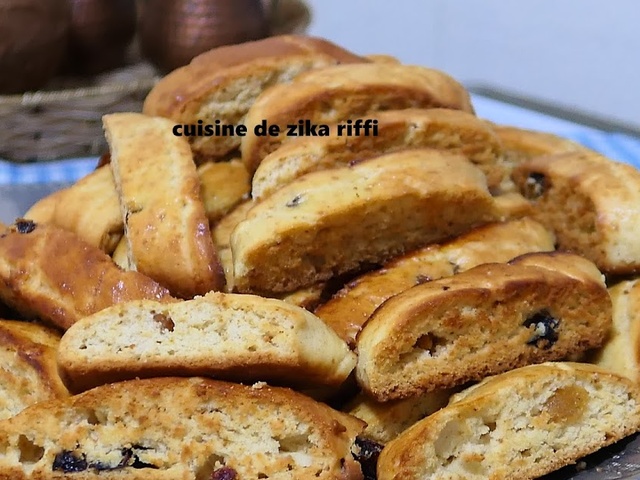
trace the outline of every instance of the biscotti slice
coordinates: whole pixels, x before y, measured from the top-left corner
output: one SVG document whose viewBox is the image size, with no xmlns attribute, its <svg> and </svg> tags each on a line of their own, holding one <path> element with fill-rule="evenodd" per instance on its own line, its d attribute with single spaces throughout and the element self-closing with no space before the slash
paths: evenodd
<svg viewBox="0 0 640 480">
<path fill-rule="evenodd" d="M 209 222 L 213 224 L 222 218 L 250 195 L 250 182 L 249 175 L 243 163 L 237 158 L 227 162 L 208 162 L 199 166 L 197 170 L 200 183 L 200 193 Z"/>
<path fill-rule="evenodd" d="M 58 361 L 64 380 L 73 391 L 81 391 L 101 384 L 135 378 L 158 376 L 209 376 L 241 382 L 267 381 L 272 384 L 302 387 L 339 386 L 355 367 L 356 357 L 332 330 L 310 312 L 282 301 L 254 296 L 212 292 L 203 297 L 167 305 L 147 300 L 117 305 L 82 320 L 66 331 L 61 343 Z"/>
<path fill-rule="evenodd" d="M 258 384 L 247 386 L 194 377 L 190 378 L 159 378 L 130 381 L 99 387 L 69 399 L 40 403 L 7 420 L 0 422 L 0 479 L 23 480 L 71 478 L 75 480 L 172 480 L 176 479 L 253 480 L 269 478 L 287 480 L 362 480 L 361 468 L 352 455 L 352 448 L 363 427 L 363 422 L 290 390 Z"/>
<path fill-rule="evenodd" d="M 454 390 L 440 390 L 411 398 L 381 403 L 361 393 L 348 403 L 343 410 L 347 413 L 366 422 L 367 426 L 361 436 L 374 441 L 383 445 L 394 439 L 409 427 L 443 407 L 447 404 Z"/>
<path fill-rule="evenodd" d="M 612 323 L 612 304 L 601 274 L 591 262 L 574 254 L 555 252 L 526 254 L 506 264 L 485 264 L 454 276 L 416 286 L 386 301 L 368 320 L 357 339 L 358 361 L 356 376 L 361 387 L 371 396 L 380 401 L 407 398 L 435 390 L 454 387 L 528 364 L 557 360 L 601 346 L 605 340 Z"/>
<path fill-rule="evenodd" d="M 380 455 L 378 466 L 378 480 L 392 480 L 445 479 L 449 480 L 534 479 L 568 465 L 576 463 L 581 458 L 640 430 L 640 390 L 628 379 L 587 364 L 567 363 L 547 363 L 522 368 L 490 378 L 460 395 L 459 399 L 413 426 L 387 445 Z"/>
<path fill-rule="evenodd" d="M 28 219 L 37 223 L 53 223 L 55 214 L 56 205 L 59 198 L 64 194 L 65 188 L 54 192 L 44 197 L 37 201 L 24 213 L 23 218 Z"/>
<path fill-rule="evenodd" d="M 498 215 L 483 174 L 463 157 L 435 150 L 405 150 L 382 156 L 353 166 L 311 173 L 299 178 L 252 208 L 232 233 L 231 242 L 236 290 L 242 292 L 289 292 L 371 264 L 383 262 L 396 255 L 463 232 L 475 226 L 496 220 Z"/>
<path fill-rule="evenodd" d="M 632 379 L 635 383 L 640 383 L 640 281 L 635 279 L 630 281 L 622 281 L 609 289 L 613 305 L 613 325 L 608 339 L 604 346 L 594 354 L 590 361 L 600 366 Z"/>
<path fill-rule="evenodd" d="M 153 280 L 137 272 L 126 272 L 117 267 L 105 253 L 81 240 L 74 234 L 51 225 L 38 225 L 28 220 L 21 220 L 0 235 L 0 300 L 26 317 L 39 319 L 65 330 L 81 318 L 120 302 L 137 299 L 151 299 L 165 301 L 172 301 L 168 291 Z"/>
<path fill-rule="evenodd" d="M 570 152 L 589 151 L 588 149 L 580 144 L 573 141 L 550 133 L 524 129 L 511 126 L 498 125 L 492 124 L 492 128 L 502 143 L 506 160 L 515 165 L 538 156 L 543 156 Z"/>
<path fill-rule="evenodd" d="M 223 288 L 225 279 L 213 244 L 205 211 L 200 195 L 200 184 L 188 142 L 183 138 L 174 136 L 172 132 L 173 122 L 167 119 L 134 113 L 105 114 L 103 121 L 111 153 L 111 163 L 125 225 L 129 259 L 132 267 L 164 285 L 176 296 L 187 298 Z"/>
<path fill-rule="evenodd" d="M 510 173 L 503 162 L 502 146 L 497 136 L 486 122 L 467 112 L 447 109 L 406 109 L 376 112 L 367 117 L 377 121 L 377 135 L 339 136 L 336 124 L 331 126 L 329 135 L 325 137 L 303 137 L 291 139 L 262 160 L 253 177 L 252 184 L 252 198 L 259 199 L 267 197 L 279 188 L 289 183 L 296 178 L 310 172 L 344 166 L 386 153 L 404 149 L 425 147 L 445 150 L 464 155 L 485 173 L 489 189 L 498 191 L 503 183 L 507 181 Z"/>
<path fill-rule="evenodd" d="M 605 273 L 622 274 L 640 271 L 640 246 L 636 233 L 640 220 L 640 171 L 630 165 L 616 162 L 594 152 L 577 152 L 551 156 L 537 157 L 523 163 L 514 170 L 513 178 L 522 194 L 533 202 L 535 218 L 556 233 L 558 248 L 578 253 L 590 259 Z"/>
<path fill-rule="evenodd" d="M 58 333 L 41 325 L 18 321 L 0 320 L 0 420 L 13 416 L 32 404 L 51 399 L 68 397 L 69 393 L 59 377 L 56 364 L 56 356 L 60 337 Z"/>
<path fill-rule="evenodd" d="M 97 169 L 60 193 L 57 197 L 52 222 L 59 227 L 72 232 L 88 243 L 99 248 L 108 254 L 112 253 L 123 235 L 123 218 L 121 214 L 118 198 L 111 169 L 107 164 Z"/>
<path fill-rule="evenodd" d="M 528 218 L 508 222 L 490 224 L 473 230 L 445 243 L 431 245 L 407 254 L 388 263 L 382 268 L 363 275 L 350 282 L 328 301 L 316 309 L 315 313 L 338 333 L 350 346 L 354 347 L 357 335 L 366 321 L 381 304 L 388 299 L 419 284 L 460 273 L 483 263 L 506 262 L 515 257 L 529 252 L 550 251 L 554 249 L 554 238 L 542 225 Z"/>
<path fill-rule="evenodd" d="M 309 71 L 299 76 L 289 84 L 276 85 L 263 93 L 250 108 L 245 121 L 248 129 L 241 146 L 242 158 L 251 174 L 255 171 L 261 161 L 284 141 L 292 136 L 308 136 L 314 134 L 305 124 L 326 125 L 360 119 L 364 122 L 369 116 L 378 111 L 414 108 L 448 108 L 474 113 L 468 93 L 462 85 L 441 71 L 418 66 L 369 63 L 363 64 L 342 65 Z M 280 134 L 256 135 L 255 127 L 264 124 L 271 128 L 278 127 Z M 368 131 L 360 130 L 359 134 L 375 135 L 373 120 Z M 296 127 L 301 121 L 304 127 L 291 129 L 290 125 Z M 316 134 L 321 135 L 321 131 L 315 128 Z M 345 135 L 349 134 L 348 130 L 343 130 Z"/>
<path fill-rule="evenodd" d="M 169 118 L 176 124 L 195 125 L 200 121 L 205 125 L 242 125 L 247 111 L 259 95 L 272 84 L 290 81 L 300 73 L 310 69 L 343 63 L 368 62 L 365 58 L 356 55 L 326 40 L 298 35 L 282 35 L 251 42 L 217 48 L 195 57 L 191 63 L 172 72 L 157 83 L 146 98 L 143 109 L 144 114 Z M 188 137 L 197 161 L 222 159 L 240 146 L 241 137 L 237 135 L 201 135 Z"/>
</svg>

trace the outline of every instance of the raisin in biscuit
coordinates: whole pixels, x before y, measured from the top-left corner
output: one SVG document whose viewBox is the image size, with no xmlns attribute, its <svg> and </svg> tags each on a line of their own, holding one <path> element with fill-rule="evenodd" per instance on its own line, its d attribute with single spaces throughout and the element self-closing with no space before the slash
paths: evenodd
<svg viewBox="0 0 640 480">
<path fill-rule="evenodd" d="M 317 317 L 303 309 L 278 300 L 253 296 L 212 292 L 203 297 L 167 305 L 147 300 L 117 305 L 82 320 L 65 332 L 60 348 L 59 365 L 65 381 L 73 391 L 81 391 L 101 384 L 128 379 L 158 376 L 209 376 L 243 382 L 266 381 L 283 385 L 311 387 L 340 385 L 355 367 L 356 358 L 343 341 Z"/>
<path fill-rule="evenodd" d="M 105 253 L 81 240 L 75 235 L 52 225 L 37 225 L 33 222 L 22 220 L 0 234 L 0 299 L 27 318 L 37 318 L 65 330 L 81 318 L 117 303 L 135 299 L 151 299 L 165 301 L 173 300 L 166 289 L 151 279 L 137 272 L 126 272 L 117 267 Z"/>
<path fill-rule="evenodd" d="M 263 478 L 290 480 L 362 480 L 361 470 L 351 453 L 356 437 L 363 428 L 363 422 L 290 390 L 262 385 L 246 386 L 197 378 L 158 378 L 123 382 L 100 387 L 68 399 L 40 403 L 7 420 L 0 422 L 0 479 L 23 480 L 72 478 L 76 480 L 116 480 L 230 479 L 257 480 Z"/>
<path fill-rule="evenodd" d="M 214 290 L 221 290 L 224 285 L 224 277 L 210 233 L 208 221 L 200 195 L 200 184 L 188 142 L 183 138 L 174 136 L 172 132 L 173 123 L 167 119 L 134 113 L 105 114 L 103 121 L 111 153 L 111 163 L 125 226 L 130 266 L 164 285 L 176 296 L 188 298 Z"/>
<path fill-rule="evenodd" d="M 620 282 L 609 289 L 613 305 L 613 325 L 608 339 L 604 346 L 590 359 L 593 363 L 627 377 L 638 383 L 640 382 L 640 280 L 630 280 Z"/>
<path fill-rule="evenodd" d="M 309 71 L 299 76 L 289 84 L 277 85 L 265 91 L 254 103 L 247 114 L 246 123 L 248 131 L 241 144 L 242 159 L 252 174 L 264 158 L 288 138 L 288 125 L 298 124 L 299 120 L 308 121 L 314 124 L 335 124 L 351 119 L 366 118 L 377 111 L 413 108 L 446 108 L 474 112 L 468 93 L 458 82 L 441 71 L 417 66 L 371 63 L 363 64 L 342 65 Z M 253 127 L 264 121 L 271 126 L 279 126 L 280 135 L 256 136 Z"/>
<path fill-rule="evenodd" d="M 378 121 L 378 132 L 377 136 L 339 136 L 336 125 L 331 127 L 331 135 L 324 137 L 303 137 L 291 139 L 262 160 L 253 177 L 252 184 L 252 196 L 256 199 L 264 198 L 296 178 L 310 172 L 343 166 L 382 154 L 409 148 L 426 147 L 445 150 L 464 155 L 485 173 L 490 190 L 498 190 L 501 184 L 507 180 L 509 173 L 504 165 L 502 147 L 497 136 L 486 122 L 467 112 L 447 109 L 407 109 L 376 112 L 367 117 Z"/>
<path fill-rule="evenodd" d="M 567 363 L 548 363 L 517 369 L 488 379 L 454 398 L 449 405 L 414 425 L 385 447 L 378 461 L 378 480 L 446 479 L 477 480 L 505 478 L 534 479 L 577 461 L 583 457 L 640 430 L 640 389 L 628 379 L 587 364 Z"/>
<path fill-rule="evenodd" d="M 500 216 L 489 193 L 483 173 L 463 157 L 439 151 L 423 149 L 403 151 L 386 155 L 349 167 L 310 173 L 291 183 L 249 210 L 247 217 L 236 226 L 231 237 L 235 287 L 239 292 L 289 292 L 371 264 L 383 262 L 396 255 L 463 232 L 475 226 L 496 220 Z"/>
<path fill-rule="evenodd" d="M 58 333 L 41 325 L 18 321 L 0 320 L 0 379 L 0 419 L 8 418 L 18 413 L 28 406 L 44 400 L 68 397 L 69 393 L 59 377 L 56 364 L 56 356 L 60 337 Z"/>
<path fill-rule="evenodd" d="M 199 166 L 197 170 L 200 183 L 200 191 L 205 210 L 210 224 L 214 224 L 238 205 L 249 197 L 250 191 L 250 182 L 249 175 L 240 159 L 234 159 L 228 162 L 208 162 Z"/>
<path fill-rule="evenodd" d="M 357 335 L 368 318 L 384 301 L 418 284 L 459 273 L 484 263 L 505 262 L 524 253 L 542 251 L 550 251 L 554 249 L 554 238 L 541 224 L 527 218 L 501 223 L 496 223 L 477 228 L 445 243 L 430 245 L 392 260 L 382 268 L 363 275 L 350 282 L 328 301 L 316 309 L 315 313 L 336 331 L 335 332 L 354 348 Z"/>
<path fill-rule="evenodd" d="M 197 124 L 199 120 L 212 125 L 218 120 L 223 125 L 239 125 L 243 123 L 246 113 L 260 93 L 273 84 L 290 81 L 300 73 L 310 69 L 343 63 L 365 62 L 369 61 L 325 40 L 297 35 L 282 35 L 251 42 L 217 48 L 195 57 L 189 64 L 174 71 L 159 81 L 146 98 L 143 109 L 144 114 L 169 118 L 176 124 Z M 240 146 L 240 136 L 217 135 L 189 137 L 197 161 L 221 159 Z"/>
<path fill-rule="evenodd" d="M 625 274 L 640 270 L 640 246 L 636 233 L 640 220 L 640 171 L 629 165 L 615 162 L 593 152 L 575 152 L 560 155 L 537 157 L 523 163 L 514 170 L 513 178 L 522 194 L 533 201 L 535 218 L 556 233 L 559 248 L 576 252 L 590 259 L 605 273 Z"/>
<path fill-rule="evenodd" d="M 611 325 L 612 305 L 601 274 L 591 262 L 574 254 L 555 252 L 526 254 L 506 264 L 485 264 L 454 276 L 416 286 L 386 301 L 368 320 L 357 339 L 358 361 L 356 376 L 361 387 L 378 401 L 407 398 L 434 390 L 453 387 L 528 364 L 560 359 L 603 345 Z"/>
</svg>

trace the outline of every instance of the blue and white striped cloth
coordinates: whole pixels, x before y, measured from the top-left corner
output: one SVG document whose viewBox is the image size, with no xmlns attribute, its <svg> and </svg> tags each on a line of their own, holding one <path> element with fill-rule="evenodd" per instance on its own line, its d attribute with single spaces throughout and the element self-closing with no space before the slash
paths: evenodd
<svg viewBox="0 0 640 480">
<path fill-rule="evenodd" d="M 549 132 L 574 140 L 613 159 L 631 164 L 640 169 L 640 139 L 622 134 L 604 132 L 519 107 L 476 95 L 473 100 L 478 115 L 496 123 Z M 0 185 L 26 185 L 54 183 L 58 184 L 71 183 L 91 172 L 97 163 L 98 158 L 81 158 L 44 163 L 16 164 L 0 160 Z"/>
</svg>

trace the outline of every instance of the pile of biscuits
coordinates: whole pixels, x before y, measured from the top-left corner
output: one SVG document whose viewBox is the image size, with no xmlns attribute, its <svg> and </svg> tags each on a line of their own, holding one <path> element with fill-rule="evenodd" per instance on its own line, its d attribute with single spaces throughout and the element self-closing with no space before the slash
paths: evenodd
<svg viewBox="0 0 640 480">
<path fill-rule="evenodd" d="M 300 36 L 282 36 L 209 51 L 162 79 L 147 97 L 143 112 L 104 115 L 104 131 L 111 150 L 89 176 L 45 198 L 0 233 L 0 297 L 4 309 L 0 323 L 0 479 L 184 479 L 207 480 L 290 479 L 468 479 L 540 477 L 640 430 L 640 314 L 640 244 L 634 240 L 640 224 L 640 171 L 554 135 L 495 125 L 476 116 L 466 89 L 443 71 L 406 65 L 386 55 L 358 56 L 324 40 Z M 233 134 L 215 135 L 217 125 L 233 125 Z M 372 126 L 349 135 L 352 124 Z"/>
</svg>

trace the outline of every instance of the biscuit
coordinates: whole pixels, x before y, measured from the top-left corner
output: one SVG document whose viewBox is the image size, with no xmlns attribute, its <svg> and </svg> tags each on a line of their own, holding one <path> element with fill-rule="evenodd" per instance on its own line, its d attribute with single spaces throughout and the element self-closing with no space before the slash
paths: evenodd
<svg viewBox="0 0 640 480">
<path fill-rule="evenodd" d="M 348 403 L 343 410 L 347 413 L 366 422 L 367 426 L 361 436 L 372 440 L 383 445 L 391 441 L 412 425 L 445 406 L 454 390 L 439 390 L 415 397 L 402 400 L 391 401 L 382 403 L 376 401 L 361 393 Z"/>
<path fill-rule="evenodd" d="M 241 150 L 242 158 L 250 173 L 254 172 L 263 159 L 283 142 L 290 137 L 288 125 L 296 125 L 300 121 L 316 124 L 333 124 L 359 118 L 364 119 L 378 111 L 414 108 L 448 108 L 474 113 L 468 93 L 461 84 L 441 71 L 417 66 L 372 63 L 335 66 L 309 71 L 297 77 L 289 84 L 276 85 L 260 95 L 248 112 L 245 122 L 248 128 L 247 135 L 242 138 Z M 280 134 L 257 136 L 253 129 L 264 122 L 271 127 L 278 126 Z"/>
<path fill-rule="evenodd" d="M 506 262 L 524 253 L 542 251 L 550 251 L 554 249 L 554 238 L 542 225 L 528 218 L 502 223 L 496 223 L 477 228 L 445 243 L 430 245 L 392 260 L 379 269 L 363 275 L 350 282 L 328 301 L 316 309 L 315 313 L 330 326 L 350 345 L 354 347 L 357 334 L 371 314 L 386 300 L 418 284 L 459 273 L 484 263 Z"/>
<path fill-rule="evenodd" d="M 601 155 L 591 152 L 575 152 L 552 156 L 536 157 L 521 164 L 514 170 L 513 179 L 521 193 L 532 201 L 534 209 L 533 217 L 555 232 L 559 249 L 576 252 L 591 260 L 604 272 L 610 274 L 623 274 L 640 271 L 640 246 L 636 233 L 640 220 L 640 171 L 630 165 L 615 162 Z"/>
<path fill-rule="evenodd" d="M 213 224 L 219 220 L 250 195 L 250 182 L 249 175 L 243 163 L 237 158 L 228 162 L 208 162 L 199 166 L 197 170 L 200 183 L 200 193 L 209 222 Z"/>
<path fill-rule="evenodd" d="M 39 225 L 27 220 L 21 220 L 0 235 L 0 300 L 26 317 L 39 319 L 65 330 L 81 318 L 120 302 L 137 299 L 151 299 L 163 301 L 172 301 L 168 291 L 153 280 L 137 272 L 125 272 L 118 268 L 105 253 L 81 240 L 74 234 L 51 225 Z"/>
<path fill-rule="evenodd" d="M 484 264 L 454 276 L 418 285 L 386 301 L 368 320 L 357 339 L 358 361 L 355 375 L 362 388 L 378 401 L 407 398 L 440 389 L 450 388 L 529 364 L 561 359 L 603 345 L 611 326 L 612 305 L 601 274 L 591 262 L 574 254 L 555 252 L 526 254 L 506 264 Z"/>
<path fill-rule="evenodd" d="M 289 292 L 371 264 L 381 263 L 397 255 L 466 231 L 475 226 L 496 220 L 498 215 L 483 174 L 463 157 L 434 150 L 405 150 L 382 156 L 353 166 L 311 173 L 299 178 L 249 210 L 247 217 L 236 226 L 231 237 L 235 287 L 240 292 Z"/>
<path fill-rule="evenodd" d="M 610 288 L 609 292 L 613 303 L 613 325 L 608 339 L 604 346 L 596 352 L 589 360 L 599 366 L 625 376 L 640 384 L 640 280 L 632 280 L 621 282 Z"/>
<path fill-rule="evenodd" d="M 75 392 L 116 381 L 157 376 L 207 376 L 247 383 L 265 381 L 274 384 L 301 387 L 339 386 L 355 367 L 356 357 L 336 334 L 319 319 L 305 310 L 278 300 L 253 296 L 213 292 L 192 300 L 165 305 L 149 300 L 120 304 L 83 319 L 67 330 L 61 342 L 58 364 L 65 382 Z"/>
<path fill-rule="evenodd" d="M 129 261 L 129 257 L 127 251 L 127 239 L 123 236 L 112 253 L 111 257 L 114 263 L 122 269 L 125 270 L 131 270 L 133 269 Z"/>
<path fill-rule="evenodd" d="M 113 252 L 123 235 L 123 219 L 120 211 L 118 198 L 111 169 L 107 164 L 97 169 L 67 188 L 57 194 L 52 223 L 64 229 L 74 233 L 83 240 L 109 254 Z"/>
<path fill-rule="evenodd" d="M 210 233 L 208 222 L 200 195 L 200 184 L 188 142 L 183 138 L 174 136 L 171 130 L 172 122 L 166 119 L 134 113 L 105 114 L 103 121 L 111 153 L 111 164 L 118 193 L 122 217 L 125 221 L 125 233 L 127 240 L 129 263 L 135 269 L 164 285 L 176 296 L 187 298 L 224 288 L 224 277 Z"/>
<path fill-rule="evenodd" d="M 486 122 L 467 112 L 444 109 L 408 109 L 376 112 L 367 117 L 378 121 L 378 134 L 374 136 L 339 136 L 335 125 L 331 127 L 331 135 L 324 137 L 302 137 L 289 140 L 261 161 L 252 179 L 252 198 L 257 199 L 266 198 L 276 190 L 298 177 L 310 172 L 345 166 L 379 155 L 409 148 L 429 148 L 440 149 L 464 155 L 485 173 L 490 190 L 498 190 L 503 182 L 508 181 L 509 173 L 502 161 L 502 147 L 498 138 Z"/>
<path fill-rule="evenodd" d="M 296 35 L 282 35 L 251 42 L 217 48 L 195 57 L 191 63 L 172 72 L 160 80 L 151 91 L 144 102 L 143 111 L 146 115 L 166 117 L 177 124 L 196 125 L 200 119 L 205 124 L 213 125 L 217 119 L 223 125 L 243 125 L 246 113 L 260 93 L 272 85 L 289 82 L 300 73 L 310 69 L 343 63 L 366 62 L 369 61 L 323 39 Z M 223 136 L 194 136 L 189 138 L 197 162 L 222 159 L 239 147 L 241 136 Z"/>
<path fill-rule="evenodd" d="M 640 390 L 626 378 L 586 364 L 568 363 L 547 363 L 522 368 L 490 378 L 454 398 L 449 405 L 414 425 L 385 447 L 378 460 L 378 480 L 442 479 L 477 480 L 505 478 L 534 479 L 577 461 L 581 458 L 640 430 Z"/>
<path fill-rule="evenodd" d="M 51 399 L 68 397 L 69 393 L 59 377 L 56 364 L 56 357 L 60 336 L 57 332 L 40 325 L 25 322 L 5 320 L 0 320 L 0 382 L 0 420 L 13 416 L 32 404 Z"/>
<path fill-rule="evenodd" d="M 0 480 L 24 480 L 70 478 L 77 480 L 125 479 L 129 480 L 216 479 L 242 479 L 279 478 L 285 480 L 362 480 L 361 470 L 351 453 L 356 437 L 363 428 L 362 422 L 288 389 L 260 385 L 246 386 L 194 377 L 190 378 L 158 378 L 123 382 L 100 387 L 67 399 L 38 403 L 14 417 L 0 422 Z"/>
</svg>

